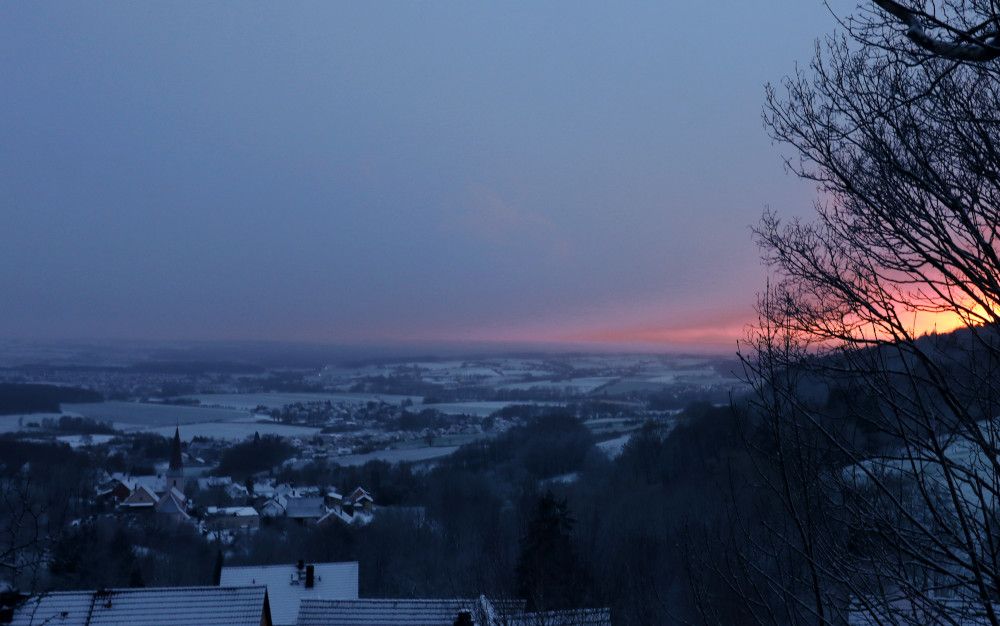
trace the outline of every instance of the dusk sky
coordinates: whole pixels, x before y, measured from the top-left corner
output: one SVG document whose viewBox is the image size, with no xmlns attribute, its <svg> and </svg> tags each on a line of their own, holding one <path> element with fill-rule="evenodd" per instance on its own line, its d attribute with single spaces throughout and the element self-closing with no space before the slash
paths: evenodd
<svg viewBox="0 0 1000 626">
<path fill-rule="evenodd" d="M 362 343 L 477 341 L 677 348 L 734 346 L 765 277 L 749 229 L 768 205 L 785 216 L 810 215 L 814 190 L 783 171 L 780 146 L 772 145 L 760 121 L 764 86 L 809 60 L 814 40 L 836 26 L 820 0 L 614 3 L 574 2 L 71 3 L 5 2 L 0 11 L 0 337 L 34 339 L 280 340 Z"/>
</svg>

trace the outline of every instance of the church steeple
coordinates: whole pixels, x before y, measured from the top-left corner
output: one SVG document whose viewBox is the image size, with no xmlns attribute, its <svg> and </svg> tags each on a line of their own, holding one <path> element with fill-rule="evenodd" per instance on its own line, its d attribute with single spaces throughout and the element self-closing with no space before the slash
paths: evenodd
<svg viewBox="0 0 1000 626">
<path fill-rule="evenodd" d="M 183 493 L 185 486 L 185 481 L 182 458 L 180 437 L 179 434 L 179 427 L 177 427 L 172 441 L 169 467 L 166 473 L 167 483 L 167 490 L 174 488 Z"/>
<path fill-rule="evenodd" d="M 172 470 L 182 470 L 183 468 L 181 449 L 181 444 L 179 434 L 179 426 L 175 430 L 175 434 L 172 443 L 169 467 Z"/>
</svg>

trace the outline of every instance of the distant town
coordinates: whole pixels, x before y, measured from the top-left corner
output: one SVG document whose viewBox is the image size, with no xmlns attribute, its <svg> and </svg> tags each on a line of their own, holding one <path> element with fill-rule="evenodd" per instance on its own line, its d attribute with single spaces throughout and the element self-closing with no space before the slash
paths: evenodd
<svg viewBox="0 0 1000 626">
<path fill-rule="evenodd" d="M 16 594 L 95 588 L 174 588 L 178 585 L 217 584 L 232 567 L 275 567 L 335 556 L 354 564 L 352 599 L 387 597 L 427 599 L 467 596 L 475 601 L 445 607 L 447 613 L 484 609 L 486 600 L 518 595 L 511 583 L 481 579 L 457 586 L 428 580 L 428 588 L 394 588 L 384 568 L 414 566 L 364 556 L 384 552 L 386 535 L 399 538 L 416 531 L 450 543 L 449 527 L 462 521 L 463 510 L 483 514 L 478 498 L 490 498 L 511 523 L 506 553 L 518 548 L 524 515 L 537 505 L 515 501 L 528 477 L 557 516 L 561 500 L 555 496 L 579 483 L 597 455 L 607 463 L 620 456 L 636 432 L 664 438 L 684 419 L 682 409 L 688 405 L 725 406 L 742 388 L 735 360 L 698 356 L 631 354 L 581 354 L 402 359 L 292 367 L 248 362 L 179 360 L 138 352 L 125 356 L 69 351 L 26 358 L 8 346 L 0 378 L 0 466 L 7 502 L 6 520 L 37 513 L 36 524 L 15 533 L 27 543 L 8 543 L 7 588 Z M 485 490 L 467 485 L 469 466 L 485 462 L 480 469 L 496 483 Z M 94 565 L 79 548 L 111 550 L 108 569 Z M 562 610 L 580 608 L 582 599 L 562 598 L 547 605 Z M 268 604 L 294 624 L 298 610 L 277 607 L 273 589 Z M 291 574 L 307 588 L 304 565 Z M 304 547 L 322 540 L 322 552 Z"/>
</svg>

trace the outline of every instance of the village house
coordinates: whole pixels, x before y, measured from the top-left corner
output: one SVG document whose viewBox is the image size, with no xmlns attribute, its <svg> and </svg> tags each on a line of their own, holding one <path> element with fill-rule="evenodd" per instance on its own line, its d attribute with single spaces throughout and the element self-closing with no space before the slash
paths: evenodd
<svg viewBox="0 0 1000 626">
<path fill-rule="evenodd" d="M 255 508 L 246 506 L 226 507 L 217 507 L 211 506 L 206 508 L 205 521 L 206 526 L 209 530 L 216 531 L 228 530 L 233 531 L 250 531 L 258 529 L 260 525 L 260 516 Z"/>
<path fill-rule="evenodd" d="M 345 562 L 306 564 L 303 560 L 293 565 L 223 567 L 220 581 L 221 585 L 263 585 L 267 586 L 273 623 L 277 626 L 290 626 L 296 624 L 301 600 L 308 598 L 318 598 L 352 600 L 358 598 L 359 582 L 358 562 Z"/>
<path fill-rule="evenodd" d="M 85 591 L 62 591 L 45 593 L 30 597 L 14 610 L 11 626 L 94 626 L 110 624 L 153 626 L 272 626 L 267 586 L 245 586 L 137 588 Z"/>
</svg>

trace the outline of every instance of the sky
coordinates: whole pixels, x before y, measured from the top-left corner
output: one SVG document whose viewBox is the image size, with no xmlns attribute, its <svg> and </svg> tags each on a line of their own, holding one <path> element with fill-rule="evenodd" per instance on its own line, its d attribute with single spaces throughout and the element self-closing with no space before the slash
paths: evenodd
<svg viewBox="0 0 1000 626">
<path fill-rule="evenodd" d="M 749 229 L 768 207 L 787 217 L 811 215 L 814 190 L 782 169 L 783 147 L 771 144 L 761 120 L 764 87 L 810 59 L 815 39 L 833 30 L 835 22 L 819 0 L 687 2 L 439 2 L 4 2 L 0 9 L 0 339 L 242 340 L 352 343 L 480 342 L 731 350 L 749 320 L 765 275 Z"/>
</svg>

